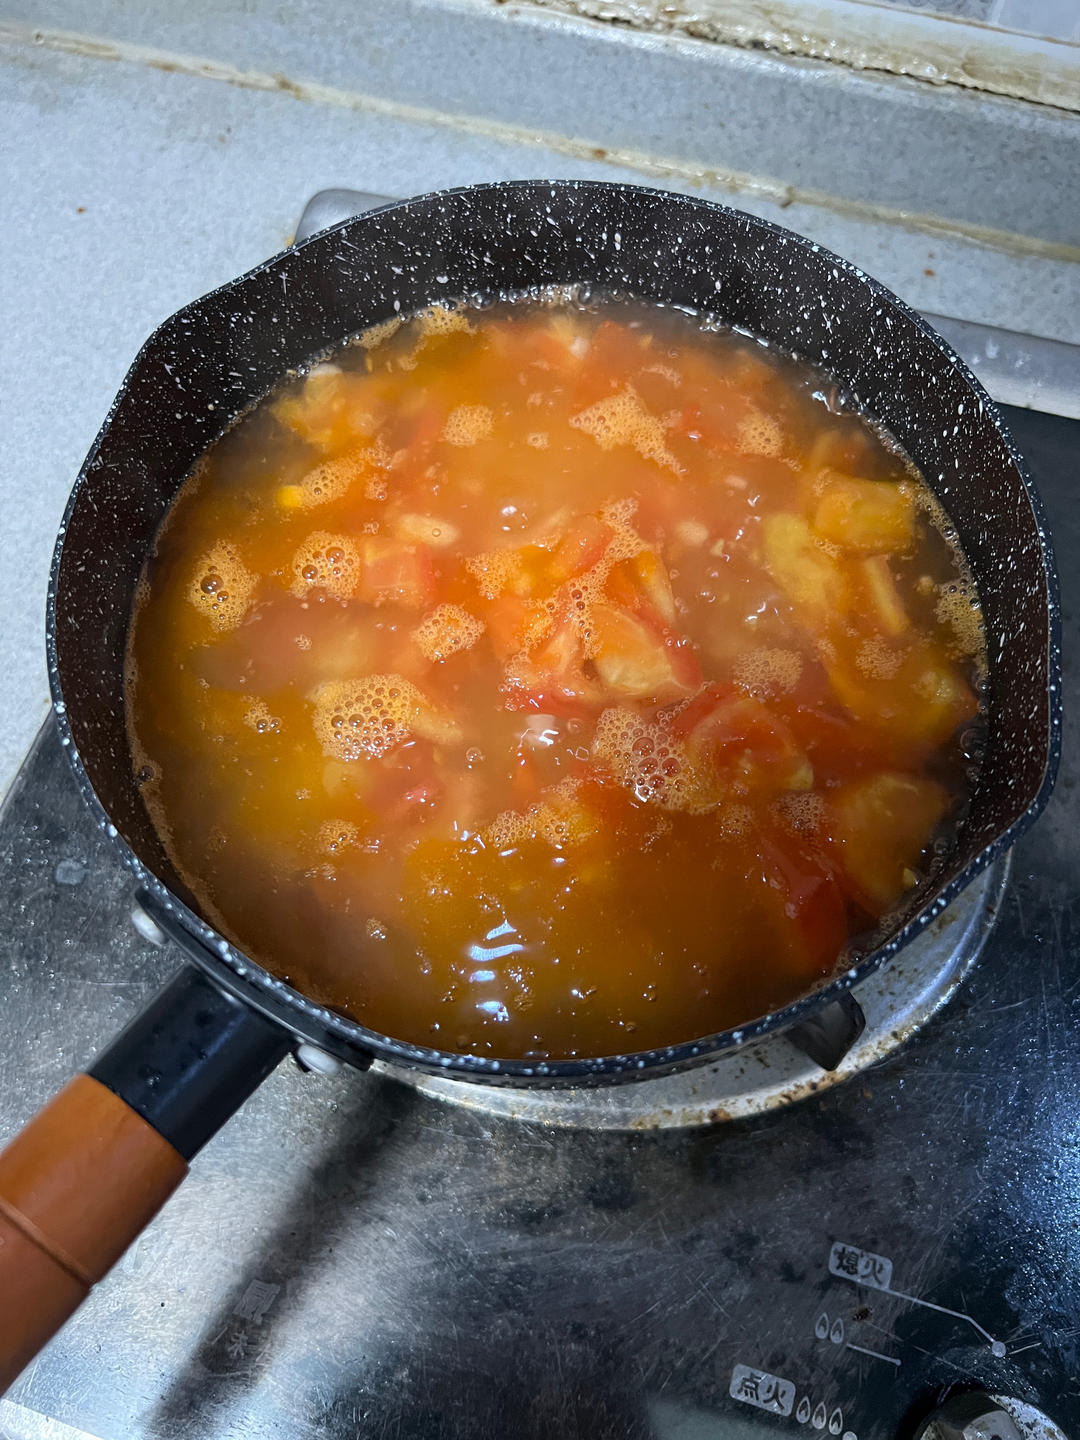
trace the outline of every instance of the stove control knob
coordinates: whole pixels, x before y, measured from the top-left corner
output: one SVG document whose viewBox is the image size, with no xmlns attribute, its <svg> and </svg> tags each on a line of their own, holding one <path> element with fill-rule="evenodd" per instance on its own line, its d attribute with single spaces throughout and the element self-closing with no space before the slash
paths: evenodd
<svg viewBox="0 0 1080 1440">
<path fill-rule="evenodd" d="M 929 1418 L 917 1432 L 916 1440 L 1053 1440 L 1062 1434 L 1048 1418 L 1025 1403 L 980 1392 L 969 1392 L 952 1398 Z"/>
</svg>

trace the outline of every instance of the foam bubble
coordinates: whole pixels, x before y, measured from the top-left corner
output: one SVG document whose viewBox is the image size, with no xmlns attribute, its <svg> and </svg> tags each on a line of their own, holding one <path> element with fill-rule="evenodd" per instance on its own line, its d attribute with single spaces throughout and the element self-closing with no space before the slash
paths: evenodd
<svg viewBox="0 0 1080 1440">
<path fill-rule="evenodd" d="M 375 349 L 393 336 L 403 323 L 403 318 L 399 316 L 393 316 L 388 319 L 370 327 L 355 338 L 354 343 L 369 351 Z"/>
<path fill-rule="evenodd" d="M 396 458 L 392 456 L 384 439 L 379 435 L 364 453 L 364 459 L 369 468 L 369 473 L 365 483 L 365 493 L 369 499 L 385 500 L 386 490 L 386 477 L 384 472 L 391 468 Z"/>
<path fill-rule="evenodd" d="M 591 569 L 567 582 L 563 588 L 566 615 L 578 633 L 585 658 L 592 658 L 597 651 L 593 635 L 593 621 L 594 607 L 605 602 L 604 588 L 613 568 L 622 561 L 634 558 L 648 548 L 633 527 L 638 502 L 630 496 L 609 504 L 601 510 L 601 519 L 611 532 L 611 537 L 603 554 Z"/>
<path fill-rule="evenodd" d="M 501 813 L 480 833 L 484 843 L 500 851 L 513 848 L 531 839 L 542 839 L 555 848 L 563 848 L 581 843 L 597 832 L 599 825 L 597 817 L 582 804 L 579 797 L 581 782 L 573 777 L 568 777 L 550 790 L 543 800 L 532 805 L 524 812 L 509 810 Z"/>
<path fill-rule="evenodd" d="M 754 814 L 751 808 L 743 804 L 731 803 L 722 805 L 717 810 L 718 829 L 722 838 L 730 840 L 741 839 L 749 833 L 753 824 Z M 717 856 L 715 868 L 725 868 L 729 862 Z"/>
<path fill-rule="evenodd" d="M 547 432 L 532 432 L 526 436 L 526 443 L 533 448 L 542 449 L 548 448 L 549 442 L 549 436 Z"/>
<path fill-rule="evenodd" d="M 203 557 L 189 586 L 188 597 L 208 618 L 214 629 L 222 631 L 233 628 L 244 618 L 257 584 L 257 577 L 243 564 L 235 547 L 225 542 L 217 542 Z"/>
<path fill-rule="evenodd" d="M 529 294 L 530 300 L 538 305 L 547 307 L 580 305 L 585 302 L 586 296 L 582 286 L 579 282 L 550 283 Z"/>
<path fill-rule="evenodd" d="M 638 508 L 638 501 L 632 497 L 625 498 L 608 504 L 601 509 L 601 519 L 614 532 L 605 553 L 598 565 L 610 568 L 620 560 L 632 558 L 649 547 L 636 531 L 633 524 Z"/>
<path fill-rule="evenodd" d="M 644 368 L 643 373 L 654 375 L 667 380 L 676 388 L 682 384 L 683 377 L 679 371 L 663 363 L 654 363 Z"/>
<path fill-rule="evenodd" d="M 681 473 L 681 467 L 666 446 L 666 433 L 663 423 L 646 409 L 633 387 L 628 384 L 623 390 L 601 400 L 571 418 L 569 424 L 589 435 L 606 451 L 618 445 L 629 445 L 642 456 L 676 473 Z"/>
<path fill-rule="evenodd" d="M 440 304 L 435 304 L 417 313 L 415 319 L 423 340 L 458 333 L 471 333 L 474 328 L 467 315 L 461 308 Z"/>
<path fill-rule="evenodd" d="M 258 733 L 265 733 L 276 732 L 280 730 L 280 720 L 272 714 L 266 701 L 261 698 L 253 698 L 244 714 L 244 722 Z"/>
<path fill-rule="evenodd" d="M 892 678 L 897 672 L 901 664 L 904 652 L 893 647 L 882 636 L 874 636 L 865 639 L 861 642 L 856 653 L 856 665 L 862 674 L 872 679 L 886 680 Z"/>
<path fill-rule="evenodd" d="M 639 801 L 653 803 L 666 810 L 698 813 L 711 807 L 715 798 L 707 795 L 699 784 L 684 744 L 670 733 L 670 728 L 661 720 L 652 721 L 629 709 L 613 708 L 604 711 L 598 720 L 592 744 L 593 756 L 609 770 L 618 782 L 633 792 Z"/>
<path fill-rule="evenodd" d="M 480 834 L 484 844 L 498 851 L 502 851 L 514 848 L 534 837 L 534 829 L 526 813 L 509 810 L 498 814 Z"/>
<path fill-rule="evenodd" d="M 600 518 L 611 534 L 605 551 L 589 570 L 565 582 L 554 594 L 536 603 L 524 618 L 518 632 L 517 641 L 525 652 L 530 650 L 550 632 L 558 615 L 574 627 L 582 644 L 584 656 L 589 659 L 594 652 L 591 630 L 593 606 L 603 600 L 603 589 L 613 567 L 622 560 L 632 558 L 648 548 L 632 526 L 638 503 L 632 496 L 602 507 Z M 505 590 L 517 588 L 522 576 L 520 553 L 516 547 L 469 556 L 464 563 L 486 599 L 494 599 Z"/>
<path fill-rule="evenodd" d="M 777 419 L 756 407 L 751 407 L 749 413 L 739 422 L 736 432 L 737 447 L 741 453 L 765 456 L 776 456 L 781 453 L 784 443 L 784 432 Z"/>
<path fill-rule="evenodd" d="M 450 444 L 461 447 L 471 446 L 490 435 L 493 427 L 493 414 L 489 407 L 481 405 L 461 405 L 451 411 L 445 423 L 443 437 Z"/>
<path fill-rule="evenodd" d="M 292 593 L 301 598 L 315 588 L 321 588 L 337 599 L 346 600 L 354 594 L 362 573 L 361 557 L 354 541 L 347 536 L 318 531 L 310 535 L 294 554 Z"/>
<path fill-rule="evenodd" d="M 797 651 L 775 648 L 757 648 L 747 652 L 736 659 L 733 669 L 733 678 L 737 684 L 754 693 L 779 694 L 790 692 L 797 684 L 802 672 L 803 658 Z"/>
<path fill-rule="evenodd" d="M 386 477 L 375 472 L 388 463 L 389 457 L 384 443 L 378 442 L 373 446 L 365 446 L 351 449 L 316 466 L 303 477 L 297 486 L 282 487 L 283 491 L 299 490 L 298 507 L 306 509 L 332 502 L 347 493 L 358 481 L 363 480 L 367 498 L 384 499 L 386 492 Z"/>
<path fill-rule="evenodd" d="M 771 807 L 775 815 L 788 830 L 799 835 L 815 835 L 823 830 L 827 817 L 827 807 L 824 795 L 818 792 L 809 790 L 788 792 L 778 798 Z"/>
<path fill-rule="evenodd" d="M 939 623 L 949 626 L 952 631 L 956 654 L 966 657 L 978 657 L 984 652 L 984 629 L 981 609 L 974 584 L 960 580 L 939 589 L 936 607 L 936 615 Z"/>
<path fill-rule="evenodd" d="M 480 553 L 465 558 L 465 567 L 476 583 L 484 599 L 493 600 L 506 590 L 520 574 L 520 560 L 516 550 L 507 549 Z"/>
<path fill-rule="evenodd" d="M 440 712 L 416 686 L 399 674 L 380 674 L 354 680 L 331 682 L 319 687 L 315 695 L 313 726 L 325 754 L 331 758 L 352 762 L 363 754 L 379 758 L 413 735 L 440 743 L 453 743 L 460 739 L 460 731 L 454 722 Z"/>
<path fill-rule="evenodd" d="M 431 611 L 412 632 L 413 639 L 427 659 L 433 662 L 439 662 L 458 652 L 471 648 L 484 632 L 485 624 L 459 605 L 444 604 Z"/>
<path fill-rule="evenodd" d="M 545 639 L 554 627 L 555 619 L 550 606 L 541 602 L 534 605 L 527 611 L 518 628 L 516 638 L 523 651 L 529 651 Z"/>
<path fill-rule="evenodd" d="M 333 855 L 359 844 L 361 837 L 359 829 L 353 822 L 345 820 L 331 820 L 325 822 L 320 826 L 317 837 L 317 846 L 320 852 Z"/>
</svg>

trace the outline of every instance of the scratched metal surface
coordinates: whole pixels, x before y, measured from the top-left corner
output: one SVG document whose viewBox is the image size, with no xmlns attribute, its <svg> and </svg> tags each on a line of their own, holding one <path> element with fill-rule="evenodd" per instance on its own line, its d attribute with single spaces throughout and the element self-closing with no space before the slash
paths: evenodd
<svg viewBox="0 0 1080 1440">
<path fill-rule="evenodd" d="M 1080 746 L 1072 727 L 1061 782 L 1045 818 L 1019 843 L 1001 917 L 973 973 L 950 1003 L 907 1045 L 853 1081 L 766 1116 L 691 1130 L 636 1134 L 554 1131 L 444 1105 L 382 1076 L 350 1073 L 322 1080 L 284 1065 L 197 1161 L 189 1181 L 114 1273 L 0 1405 L 0 1434 L 19 1440 L 237 1440 L 241 1438 L 433 1440 L 575 1437 L 605 1440 L 758 1440 L 806 1433 L 889 1440 L 942 1388 L 973 1380 L 1038 1403 L 1073 1437 L 1080 1435 L 1080 965 L 1077 882 L 1080 871 Z M 82 810 L 51 735 L 37 747 L 0 821 L 0 907 L 5 938 L 0 985 L 0 1141 L 91 1054 L 163 977 L 163 959 L 127 926 L 127 879 Z M 1009 416 L 1042 484 L 1065 577 L 1066 685 L 1076 710 L 1080 523 L 1069 474 L 1080 426 L 1020 412 Z M 751 1402 L 773 1394 L 773 1414 Z"/>
</svg>

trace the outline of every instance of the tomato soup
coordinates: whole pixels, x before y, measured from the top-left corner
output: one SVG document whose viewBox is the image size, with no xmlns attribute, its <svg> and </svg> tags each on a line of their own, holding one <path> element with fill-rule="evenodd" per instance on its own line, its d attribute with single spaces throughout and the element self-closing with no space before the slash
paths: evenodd
<svg viewBox="0 0 1080 1440">
<path fill-rule="evenodd" d="M 218 440 L 178 494 L 158 535 L 136 598 L 128 649 L 128 723 L 136 776 L 169 855 L 208 917 L 252 957 L 311 996 L 390 1036 L 447 1050 L 504 1058 L 600 1056 L 676 1044 L 746 1022 L 792 1000 L 835 971 L 847 948 L 931 877 L 961 817 L 978 759 L 984 644 L 978 597 L 946 516 L 901 450 L 847 405 L 826 376 L 755 341 L 672 309 L 558 293 L 476 308 L 439 308 L 376 328 L 278 388 Z"/>
</svg>

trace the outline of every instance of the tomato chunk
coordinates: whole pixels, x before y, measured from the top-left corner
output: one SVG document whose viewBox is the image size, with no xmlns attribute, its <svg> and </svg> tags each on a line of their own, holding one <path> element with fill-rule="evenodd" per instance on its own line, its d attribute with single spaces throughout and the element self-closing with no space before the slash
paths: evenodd
<svg viewBox="0 0 1080 1440">
<path fill-rule="evenodd" d="M 756 836 L 756 879 L 765 886 L 766 893 L 779 901 L 782 918 L 773 913 L 772 922 L 775 943 L 788 968 L 807 979 L 825 972 L 835 961 L 848 936 L 848 902 L 841 871 L 824 850 L 763 825 Z"/>
<path fill-rule="evenodd" d="M 585 675 L 583 646 L 579 630 L 568 617 L 563 617 L 546 638 L 530 652 L 521 652 L 510 661 L 502 689 L 509 709 L 527 709 L 559 715 L 576 714 L 581 708 L 598 703 L 599 693 L 595 683 Z"/>
<path fill-rule="evenodd" d="M 367 536 L 363 549 L 363 570 L 358 590 L 359 598 L 375 605 L 398 604 L 411 609 L 423 609 L 428 607 L 435 595 L 435 583 L 430 549 L 424 545 L 403 545 L 398 541 L 380 536 Z"/>
<path fill-rule="evenodd" d="M 601 560 L 613 537 L 613 530 L 597 516 L 587 515 L 576 519 L 562 531 L 548 566 L 548 575 L 556 584 L 589 571 Z"/>
<path fill-rule="evenodd" d="M 690 758 L 698 773 L 722 776 L 739 791 L 803 790 L 813 785 L 813 769 L 804 751 L 799 747 L 789 727 L 756 698 L 734 686 L 711 683 L 674 718 L 671 724 L 672 733 L 683 739 Z"/>
<path fill-rule="evenodd" d="M 667 570 L 659 555 L 652 549 L 644 549 L 636 555 L 620 562 L 611 569 L 604 591 L 613 602 L 651 621 L 673 628 L 677 622 L 677 614 L 673 592 Z"/>
<path fill-rule="evenodd" d="M 651 625 L 642 619 L 612 605 L 598 604 L 592 608 L 590 617 L 592 661 L 602 686 L 609 696 L 652 701 L 662 703 L 691 695 L 701 683 L 700 667 L 690 647 L 665 628 Z"/>
</svg>

